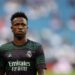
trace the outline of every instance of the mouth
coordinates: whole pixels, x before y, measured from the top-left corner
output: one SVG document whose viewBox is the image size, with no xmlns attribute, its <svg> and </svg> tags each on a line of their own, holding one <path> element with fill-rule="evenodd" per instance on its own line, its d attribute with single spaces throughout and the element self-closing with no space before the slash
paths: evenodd
<svg viewBox="0 0 75 75">
<path fill-rule="evenodd" d="M 19 31 L 17 32 L 24 32 L 21 30 Z"/>
<path fill-rule="evenodd" d="M 24 29 L 20 29 L 17 31 L 21 32 L 24 32 Z"/>
</svg>

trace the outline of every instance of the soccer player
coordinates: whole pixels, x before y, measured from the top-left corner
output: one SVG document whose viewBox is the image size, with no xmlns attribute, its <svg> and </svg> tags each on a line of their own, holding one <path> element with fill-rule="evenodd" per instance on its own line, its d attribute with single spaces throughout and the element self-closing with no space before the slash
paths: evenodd
<svg viewBox="0 0 75 75">
<path fill-rule="evenodd" d="M 38 72 L 38 75 L 43 75 L 45 74 L 45 70 L 46 66 L 45 61 L 43 50 L 41 46 L 41 45 L 36 42 L 30 40 L 26 38 L 26 34 L 28 29 L 28 19 L 26 15 L 22 12 L 16 12 L 16 13 L 12 15 L 11 20 L 11 25 L 12 23 L 11 28 L 11 29 L 13 33 L 14 39 L 13 37 L 13 41 L 7 43 L 2 45 L 0 48 L 0 75 L 5 75 L 3 74 L 10 75 L 37 75 Z"/>
</svg>

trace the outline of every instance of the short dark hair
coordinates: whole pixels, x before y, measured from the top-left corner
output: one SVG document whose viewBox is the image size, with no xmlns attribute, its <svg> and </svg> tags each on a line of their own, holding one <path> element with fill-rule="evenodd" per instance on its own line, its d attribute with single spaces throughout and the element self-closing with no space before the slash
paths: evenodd
<svg viewBox="0 0 75 75">
<path fill-rule="evenodd" d="M 11 16 L 11 22 L 12 22 L 14 18 L 21 17 L 25 18 L 28 22 L 28 18 L 25 13 L 21 12 L 17 12 L 15 13 Z"/>
</svg>

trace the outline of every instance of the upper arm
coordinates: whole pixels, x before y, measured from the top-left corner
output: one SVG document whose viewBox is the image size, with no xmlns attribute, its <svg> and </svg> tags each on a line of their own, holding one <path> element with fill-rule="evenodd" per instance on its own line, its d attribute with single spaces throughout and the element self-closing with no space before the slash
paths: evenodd
<svg viewBox="0 0 75 75">
<path fill-rule="evenodd" d="M 5 72 L 4 71 L 0 69 L 0 75 L 5 75 Z"/>
<path fill-rule="evenodd" d="M 0 75 L 4 75 L 5 73 L 5 62 L 3 56 L 3 52 L 0 51 Z"/>
<path fill-rule="evenodd" d="M 44 69 L 38 69 L 38 75 L 46 75 L 46 70 Z"/>
<path fill-rule="evenodd" d="M 45 56 L 44 56 L 44 52 L 42 46 L 39 46 L 37 50 L 37 54 L 36 55 L 38 56 L 36 57 L 36 65 L 37 65 L 37 70 L 38 70 L 38 72 L 41 72 L 42 71 L 43 72 L 44 69 L 46 69 Z M 40 71 L 40 70 L 42 70 Z"/>
</svg>

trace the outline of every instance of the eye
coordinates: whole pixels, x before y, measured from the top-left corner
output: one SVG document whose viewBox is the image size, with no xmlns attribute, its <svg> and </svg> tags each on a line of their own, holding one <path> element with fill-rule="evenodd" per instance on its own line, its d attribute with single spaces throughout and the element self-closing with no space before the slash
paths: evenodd
<svg viewBox="0 0 75 75">
<path fill-rule="evenodd" d="M 15 24 L 14 25 L 14 26 L 18 26 L 20 24 L 17 23 Z"/>
<path fill-rule="evenodd" d="M 23 23 L 20 25 L 27 27 L 27 25 Z"/>
</svg>

